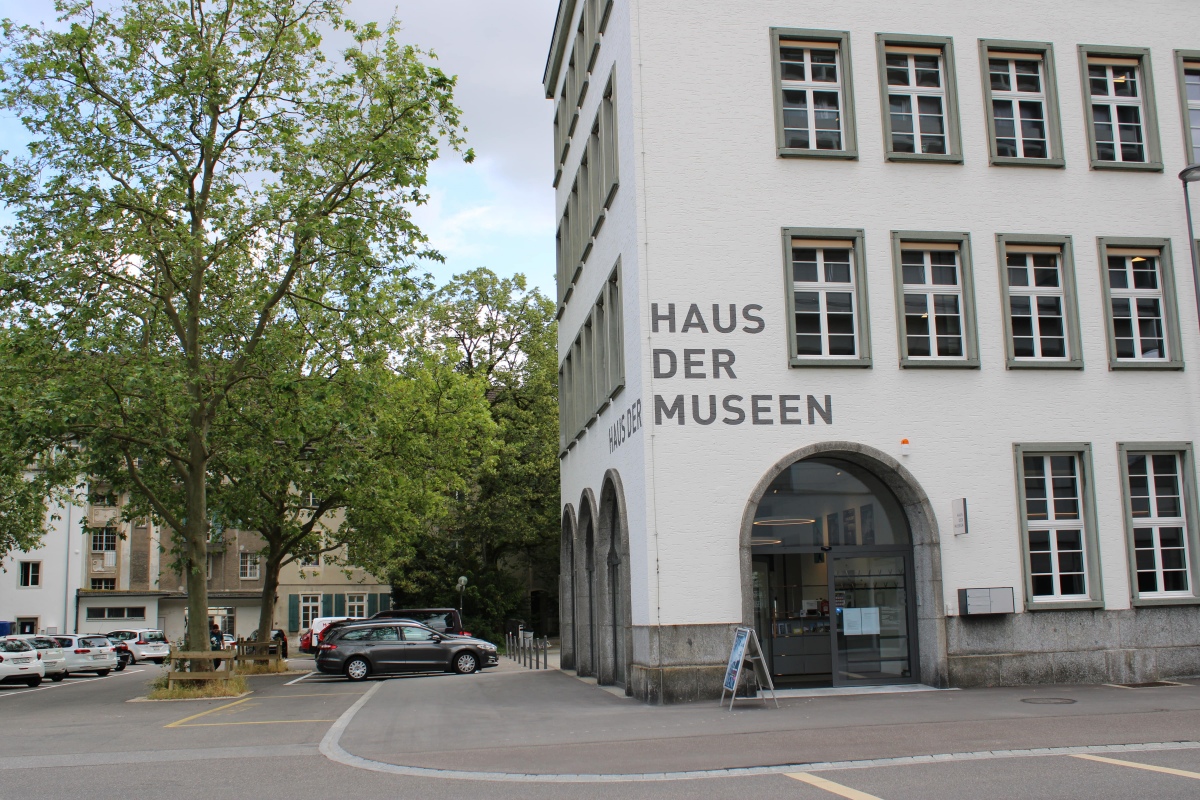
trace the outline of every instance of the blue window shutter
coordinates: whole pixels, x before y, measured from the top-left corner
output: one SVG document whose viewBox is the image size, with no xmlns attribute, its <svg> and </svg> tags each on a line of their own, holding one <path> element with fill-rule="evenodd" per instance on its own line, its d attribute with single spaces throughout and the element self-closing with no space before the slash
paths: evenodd
<svg viewBox="0 0 1200 800">
<path fill-rule="evenodd" d="M 372 617 L 378 610 L 378 596 L 374 593 L 367 594 L 367 607 L 366 611 L 368 617 Z"/>
<path fill-rule="evenodd" d="M 379 604 L 380 610 L 391 610 L 392 608 L 391 596 L 390 592 L 379 594 Z"/>
<path fill-rule="evenodd" d="M 326 617 L 334 616 L 333 599 L 335 595 L 329 594 L 323 594 L 321 598 L 321 616 Z"/>
<path fill-rule="evenodd" d="M 299 594 L 288 594 L 288 625 L 289 631 L 298 631 L 300 619 Z"/>
<path fill-rule="evenodd" d="M 345 594 L 338 594 L 334 596 L 334 613 L 332 616 L 340 617 L 345 616 L 346 612 Z"/>
</svg>

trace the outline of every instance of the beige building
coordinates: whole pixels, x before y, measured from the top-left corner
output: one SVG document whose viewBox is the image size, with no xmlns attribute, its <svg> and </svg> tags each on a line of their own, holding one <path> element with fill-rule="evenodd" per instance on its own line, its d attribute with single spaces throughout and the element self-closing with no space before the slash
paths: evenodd
<svg viewBox="0 0 1200 800">
<path fill-rule="evenodd" d="M 145 521 L 121 522 L 117 498 L 92 494 L 86 510 L 81 565 L 84 574 L 76 597 L 75 630 L 94 634 L 129 626 L 163 629 L 172 641 L 182 640 L 186 631 L 187 583 L 172 567 L 170 532 Z M 293 562 L 282 569 L 274 627 L 286 630 L 293 639 L 319 616 L 367 616 L 390 606 L 390 589 L 362 569 L 341 563 L 341 554 L 335 550 L 320 557 L 319 562 Z M 224 632 L 246 638 L 258 628 L 262 587 L 261 538 L 256 532 L 227 529 L 215 534 L 209 543 L 208 570 L 209 619 L 218 623 Z"/>
</svg>

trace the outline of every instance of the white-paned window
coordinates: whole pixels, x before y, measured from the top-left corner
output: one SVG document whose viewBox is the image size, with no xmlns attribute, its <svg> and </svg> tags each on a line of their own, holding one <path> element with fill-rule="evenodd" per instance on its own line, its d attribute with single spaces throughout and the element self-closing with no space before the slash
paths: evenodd
<svg viewBox="0 0 1200 800">
<path fill-rule="evenodd" d="M 1126 163 L 1147 163 L 1145 119 L 1140 63 L 1137 58 L 1113 58 L 1089 56 L 1087 67 L 1096 160 Z"/>
<path fill-rule="evenodd" d="M 260 555 L 257 553 L 249 553 L 243 552 L 239 554 L 239 578 L 245 580 L 254 580 L 260 578 Z"/>
<path fill-rule="evenodd" d="M 22 561 L 19 566 L 20 570 L 19 586 L 26 588 L 41 587 L 41 562 L 27 561 Z"/>
<path fill-rule="evenodd" d="M 1067 360 L 1069 356 L 1067 335 L 1065 285 L 1060 252 L 1044 252 L 1055 248 L 1045 247 L 1038 249 L 1043 252 L 1021 252 L 1019 246 L 1011 245 L 1006 250 L 1006 264 L 1009 293 L 1009 310 L 1013 357 L 1018 359 Z"/>
<path fill-rule="evenodd" d="M 924 244 L 906 245 L 901 251 L 906 356 L 910 359 L 966 359 L 963 278 L 958 245 Z"/>
<path fill-rule="evenodd" d="M 1021 459 L 1025 518 L 1032 594 L 1035 599 L 1062 600 L 1088 599 L 1086 537 L 1079 457 L 1072 453 L 1024 454 Z"/>
<path fill-rule="evenodd" d="M 780 38 L 778 52 L 783 124 L 783 148 L 802 150 L 845 150 L 843 124 L 843 93 L 841 56 L 838 42 L 817 42 Z"/>
<path fill-rule="evenodd" d="M 1137 589 L 1139 597 L 1154 596 L 1191 595 L 1191 585 L 1187 547 L 1188 535 L 1184 503 L 1184 492 L 1180 457 L 1174 453 L 1128 452 L 1126 456 L 1128 481 L 1129 505 L 1133 523 L 1132 531 Z"/>
<path fill-rule="evenodd" d="M 1189 61 L 1184 63 L 1183 78 L 1183 84 L 1184 98 L 1187 114 L 1185 125 L 1189 135 L 1190 155 L 1189 162 L 1193 164 L 1200 164 L 1200 61 Z"/>
<path fill-rule="evenodd" d="M 947 101 L 942 49 L 936 48 L 885 45 L 886 73 L 891 136 L 891 150 L 897 153 L 948 154 Z"/>
<path fill-rule="evenodd" d="M 367 605 L 366 594 L 346 594 L 346 607 L 347 615 L 351 617 L 365 617 L 367 614 L 366 609 Z"/>
<path fill-rule="evenodd" d="M 300 597 L 300 629 L 305 630 L 311 628 L 313 620 L 320 616 L 320 594 L 302 594 Z"/>
<path fill-rule="evenodd" d="M 1164 298 L 1160 251 L 1153 249 L 1124 248 L 1108 247 L 1107 252 L 1107 277 L 1111 306 L 1110 311 L 1116 358 L 1120 360 L 1165 360 L 1169 358 L 1164 320 Z"/>
<path fill-rule="evenodd" d="M 90 590 L 105 590 L 110 591 L 116 589 L 116 578 L 90 578 Z"/>
<path fill-rule="evenodd" d="M 117 548 L 117 532 L 115 528 L 107 528 L 93 529 L 91 533 L 91 552 L 98 552 L 115 551 Z"/>
<path fill-rule="evenodd" d="M 1042 58 L 1034 54 L 990 54 L 988 62 L 996 152 L 1001 157 L 1046 159 L 1050 157 L 1047 121 L 1047 98 Z"/>
<path fill-rule="evenodd" d="M 858 355 L 858 319 L 853 242 L 793 239 L 791 249 L 791 268 L 795 340 L 795 355 L 799 357 L 854 357 Z"/>
</svg>

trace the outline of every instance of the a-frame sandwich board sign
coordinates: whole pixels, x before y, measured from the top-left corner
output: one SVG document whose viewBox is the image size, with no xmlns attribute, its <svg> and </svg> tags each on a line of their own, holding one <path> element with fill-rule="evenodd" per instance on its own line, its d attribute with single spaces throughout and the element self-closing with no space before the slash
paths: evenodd
<svg viewBox="0 0 1200 800">
<path fill-rule="evenodd" d="M 748 664 L 753 671 L 760 687 L 770 691 L 777 707 L 778 702 L 763 652 L 755 630 L 747 627 L 738 627 L 735 632 L 735 636 L 724 679 L 721 700 L 722 707 L 726 693 L 730 694 L 730 710 L 732 710 L 744 669 Z M 765 694 L 761 699 L 766 704 Z"/>
</svg>

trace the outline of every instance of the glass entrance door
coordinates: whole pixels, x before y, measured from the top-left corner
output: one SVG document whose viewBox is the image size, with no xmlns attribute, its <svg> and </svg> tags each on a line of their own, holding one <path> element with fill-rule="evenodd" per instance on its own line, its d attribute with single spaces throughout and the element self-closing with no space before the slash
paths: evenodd
<svg viewBox="0 0 1200 800">
<path fill-rule="evenodd" d="M 911 565 L 909 557 L 901 554 L 840 556 L 834 553 L 830 572 L 831 588 L 835 611 L 835 685 L 898 683 L 912 681 L 913 623 L 909 606 Z"/>
</svg>

